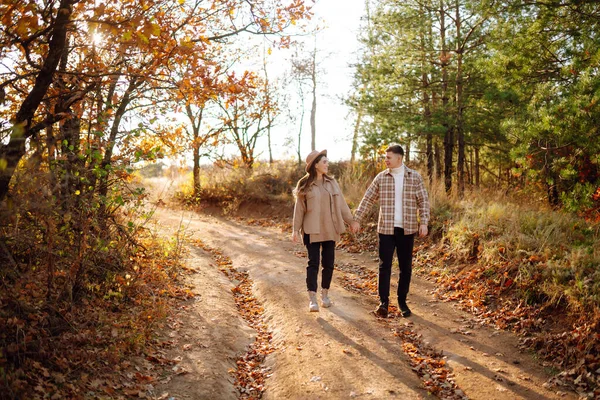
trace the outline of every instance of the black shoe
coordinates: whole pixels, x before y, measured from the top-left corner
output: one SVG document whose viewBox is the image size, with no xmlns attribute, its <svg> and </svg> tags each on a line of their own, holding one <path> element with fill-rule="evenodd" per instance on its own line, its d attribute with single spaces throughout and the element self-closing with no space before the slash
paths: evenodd
<svg viewBox="0 0 600 400">
<path fill-rule="evenodd" d="M 382 303 L 381 302 L 374 312 L 376 316 L 383 318 L 387 318 L 388 316 L 388 304 Z"/>
<path fill-rule="evenodd" d="M 400 307 L 400 313 L 402 317 L 406 318 L 411 316 L 412 314 L 411 310 L 410 310 L 406 304 L 401 304 Z"/>
</svg>

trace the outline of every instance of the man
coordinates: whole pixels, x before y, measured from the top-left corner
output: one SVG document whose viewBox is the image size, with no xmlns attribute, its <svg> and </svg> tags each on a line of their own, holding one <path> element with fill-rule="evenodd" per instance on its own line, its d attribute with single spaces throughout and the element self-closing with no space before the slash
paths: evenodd
<svg viewBox="0 0 600 400">
<path fill-rule="evenodd" d="M 399 307 L 402 317 L 408 317 L 412 314 L 406 302 L 412 274 L 412 257 L 414 237 L 417 232 L 422 237 L 427 235 L 430 214 L 428 197 L 423 180 L 419 173 L 407 167 L 403 163 L 404 150 L 398 145 L 391 145 L 386 150 L 385 162 L 388 168 L 377 175 L 367 190 L 355 214 L 355 219 L 360 222 L 363 216 L 378 199 L 380 207 L 377 231 L 379 235 L 379 255 L 380 263 L 379 268 L 378 289 L 380 303 L 375 311 L 375 315 L 386 318 L 388 314 L 391 268 L 395 250 L 397 254 L 400 270 L 397 295 Z"/>
</svg>

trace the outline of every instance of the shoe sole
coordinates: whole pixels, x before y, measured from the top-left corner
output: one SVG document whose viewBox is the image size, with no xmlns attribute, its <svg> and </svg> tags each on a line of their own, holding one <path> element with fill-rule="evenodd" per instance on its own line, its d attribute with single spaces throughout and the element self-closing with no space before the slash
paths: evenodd
<svg viewBox="0 0 600 400">
<path fill-rule="evenodd" d="M 383 315 L 378 313 L 377 311 L 374 311 L 372 312 L 376 317 L 381 318 L 388 318 L 388 314 Z"/>
</svg>

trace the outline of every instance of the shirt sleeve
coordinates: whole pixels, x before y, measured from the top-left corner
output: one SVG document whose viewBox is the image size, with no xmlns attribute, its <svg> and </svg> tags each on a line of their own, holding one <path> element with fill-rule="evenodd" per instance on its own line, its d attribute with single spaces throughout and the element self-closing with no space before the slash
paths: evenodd
<svg viewBox="0 0 600 400">
<path fill-rule="evenodd" d="M 430 206 L 427 192 L 425 187 L 424 182 L 420 174 L 418 174 L 418 182 L 416 194 L 417 198 L 417 205 L 419 212 L 420 221 L 420 225 L 428 225 L 430 217 Z"/>
<path fill-rule="evenodd" d="M 365 193 L 355 213 L 355 219 L 360 222 L 367 211 L 372 207 L 375 202 L 379 200 L 380 175 L 377 175 Z"/>
</svg>

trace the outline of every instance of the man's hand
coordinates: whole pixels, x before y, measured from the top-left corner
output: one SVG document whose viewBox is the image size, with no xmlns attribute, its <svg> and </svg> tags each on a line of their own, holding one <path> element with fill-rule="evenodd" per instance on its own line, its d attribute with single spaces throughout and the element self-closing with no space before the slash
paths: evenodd
<svg viewBox="0 0 600 400">
<path fill-rule="evenodd" d="M 420 225 L 419 228 L 419 236 L 421 237 L 425 237 L 428 233 L 428 229 L 427 225 Z"/>
<path fill-rule="evenodd" d="M 299 241 L 299 235 L 298 231 L 293 231 L 292 236 L 292 240 L 294 243 L 298 243 Z"/>
<path fill-rule="evenodd" d="M 350 226 L 350 231 L 353 233 L 357 233 L 360 229 L 360 225 L 358 221 L 353 221 Z"/>
</svg>

